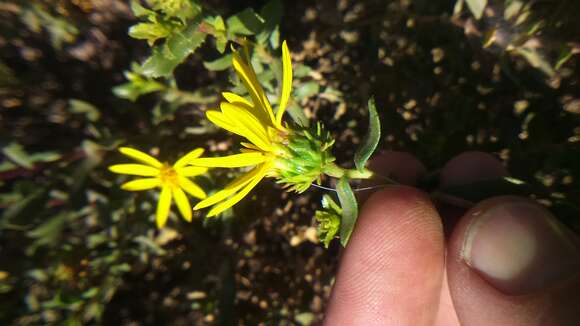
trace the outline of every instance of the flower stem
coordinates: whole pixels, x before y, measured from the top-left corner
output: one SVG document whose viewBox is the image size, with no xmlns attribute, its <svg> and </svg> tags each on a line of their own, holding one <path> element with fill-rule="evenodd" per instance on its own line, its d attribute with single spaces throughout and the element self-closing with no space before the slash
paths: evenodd
<svg viewBox="0 0 580 326">
<path fill-rule="evenodd" d="M 323 173 L 329 176 L 340 179 L 345 176 L 349 179 L 369 179 L 373 176 L 373 172 L 367 169 L 361 171 L 353 169 L 345 169 L 340 167 L 333 163 L 331 163 L 324 166 Z"/>
</svg>

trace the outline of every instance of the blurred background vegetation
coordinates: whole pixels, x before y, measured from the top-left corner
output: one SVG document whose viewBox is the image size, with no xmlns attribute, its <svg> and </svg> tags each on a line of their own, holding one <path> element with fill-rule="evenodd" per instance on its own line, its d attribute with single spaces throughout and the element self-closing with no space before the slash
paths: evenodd
<svg viewBox="0 0 580 326">
<path fill-rule="evenodd" d="M 288 194 L 271 182 L 264 182 L 233 211 L 208 221 L 199 212 L 192 224 L 173 216 L 165 229 L 154 229 L 155 193 L 128 193 L 117 188 L 126 178 L 108 173 L 106 166 L 123 160 L 114 150 L 120 145 L 130 145 L 171 161 L 197 146 L 222 154 L 235 150 L 235 138 L 206 122 L 203 111 L 218 105 L 220 90 L 243 91 L 231 70 L 230 43 L 253 42 L 252 61 L 265 90 L 276 98 L 281 78 L 280 41 L 287 40 L 292 52 L 295 79 L 290 114 L 295 121 L 321 120 L 337 139 L 335 152 L 339 163 L 347 165 L 366 128 L 366 100 L 374 94 L 383 127 L 382 149 L 410 151 L 435 172 L 455 154 L 470 150 L 488 151 L 502 160 L 512 175 L 544 190 L 535 196 L 577 232 L 580 224 L 573 209 L 580 204 L 580 101 L 579 82 L 580 22 L 574 15 L 580 11 L 578 1 L 393 0 L 249 1 L 140 0 L 8 0 L 0 4 L 0 323 L 5 325 L 64 324 L 188 325 L 237 324 L 309 325 L 320 321 L 334 278 L 340 246 L 335 240 L 327 251 L 318 241 L 313 215 L 324 192 L 315 188 L 301 195 Z M 208 189 L 215 189 L 234 176 L 218 169 L 200 182 Z"/>
</svg>

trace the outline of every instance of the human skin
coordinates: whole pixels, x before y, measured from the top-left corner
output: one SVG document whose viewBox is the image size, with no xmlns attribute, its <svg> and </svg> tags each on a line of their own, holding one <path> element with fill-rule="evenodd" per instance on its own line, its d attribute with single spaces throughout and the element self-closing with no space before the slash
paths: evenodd
<svg viewBox="0 0 580 326">
<path fill-rule="evenodd" d="M 528 199 L 519 197 L 495 197 L 476 204 L 468 210 L 434 203 L 429 196 L 413 186 L 425 171 L 424 166 L 409 153 L 387 152 L 375 159 L 371 166 L 377 172 L 390 175 L 407 185 L 388 187 L 374 193 L 362 206 L 356 228 L 343 254 L 332 295 L 326 312 L 325 325 L 580 325 L 580 240 L 543 207 Z M 507 175 L 505 168 L 491 155 L 479 152 L 467 152 L 447 162 L 440 174 L 440 185 L 459 185 Z"/>
</svg>

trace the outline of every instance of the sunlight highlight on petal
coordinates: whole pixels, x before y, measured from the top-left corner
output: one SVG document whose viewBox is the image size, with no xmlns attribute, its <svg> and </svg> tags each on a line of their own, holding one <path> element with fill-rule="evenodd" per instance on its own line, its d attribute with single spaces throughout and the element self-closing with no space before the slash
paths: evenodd
<svg viewBox="0 0 580 326">
<path fill-rule="evenodd" d="M 170 186 L 164 186 L 160 194 L 156 212 L 156 218 L 157 228 L 161 228 L 165 225 L 168 218 L 172 197 L 172 192 Z"/>
<path fill-rule="evenodd" d="M 206 173 L 208 169 L 207 167 L 187 166 L 188 167 L 184 167 L 176 169 L 176 171 L 180 176 L 187 177 L 192 177 L 200 175 Z"/>
<path fill-rule="evenodd" d="M 289 100 L 292 88 L 292 67 L 290 53 L 285 40 L 282 45 L 282 53 L 283 73 L 282 88 L 278 111 L 276 113 L 276 122 L 278 126 L 281 126 L 282 118 Z"/>
<path fill-rule="evenodd" d="M 178 168 L 183 167 L 188 164 L 190 160 L 200 157 L 203 153 L 205 149 L 200 148 L 196 148 L 185 155 L 178 160 L 178 161 L 172 166 L 177 169 Z"/>
<path fill-rule="evenodd" d="M 267 157 L 260 152 L 254 152 L 248 153 L 236 154 L 227 156 L 219 157 L 214 157 L 200 158 L 192 160 L 190 164 L 195 166 L 206 167 L 213 167 L 232 168 L 249 166 L 256 165 L 262 163 L 267 160 Z"/>
<path fill-rule="evenodd" d="M 264 151 L 270 151 L 272 147 L 266 130 L 259 120 L 251 114 L 227 102 L 222 102 L 221 105 L 222 112 L 226 115 L 229 120 L 236 121 L 236 125 L 244 137 Z"/>
<path fill-rule="evenodd" d="M 242 199 L 263 179 L 271 165 L 269 164 L 264 164 L 259 170 L 256 176 L 240 191 L 233 196 L 217 205 L 211 209 L 208 213 L 207 217 L 211 217 L 216 215 L 220 213 L 229 208 L 237 203 Z"/>
<path fill-rule="evenodd" d="M 235 179 L 227 185 L 224 189 L 219 191 L 200 202 L 194 207 L 195 210 L 204 208 L 215 204 L 225 199 L 233 194 L 241 188 L 253 180 L 257 176 L 260 171 L 261 166 L 260 166 L 241 176 Z"/>
<path fill-rule="evenodd" d="M 134 175 L 141 176 L 155 176 L 159 175 L 159 169 L 152 167 L 148 165 L 138 164 L 117 164 L 108 167 L 109 171 L 120 174 Z"/>
<path fill-rule="evenodd" d="M 244 136 L 240 131 L 223 113 L 218 111 L 211 110 L 206 112 L 206 117 L 214 124 L 228 131 L 241 136 L 244 137 Z"/>
<path fill-rule="evenodd" d="M 158 187 L 162 184 L 159 178 L 145 178 L 143 179 L 139 179 L 127 182 L 121 185 L 121 189 L 129 191 L 137 191 L 148 190 L 153 188 Z"/>
<path fill-rule="evenodd" d="M 188 193 L 192 196 L 200 199 L 204 199 L 207 196 L 203 189 L 201 188 L 190 180 L 184 177 L 180 177 L 178 178 L 179 182 L 179 186 Z"/>
<path fill-rule="evenodd" d="M 179 188 L 175 188 L 171 191 L 173 191 L 173 196 L 178 208 L 178 209 L 183 217 L 186 221 L 191 222 L 192 218 L 192 209 L 191 207 L 188 199 L 184 192 Z"/>
<path fill-rule="evenodd" d="M 119 152 L 138 161 L 154 167 L 159 168 L 162 166 L 162 163 L 160 162 L 155 158 L 141 151 L 132 148 L 126 147 L 121 147 L 120 149 L 119 147 Z"/>
<path fill-rule="evenodd" d="M 247 65 L 241 57 L 238 52 L 234 52 L 233 66 L 249 93 L 255 105 L 259 110 L 261 115 L 267 120 L 269 119 L 273 126 L 275 119 L 270 104 L 258 80 L 252 67 Z"/>
<path fill-rule="evenodd" d="M 253 106 L 253 104 L 249 101 L 244 98 L 243 97 L 231 92 L 222 92 L 222 95 L 228 102 L 233 103 L 241 103 L 248 106 Z"/>
</svg>

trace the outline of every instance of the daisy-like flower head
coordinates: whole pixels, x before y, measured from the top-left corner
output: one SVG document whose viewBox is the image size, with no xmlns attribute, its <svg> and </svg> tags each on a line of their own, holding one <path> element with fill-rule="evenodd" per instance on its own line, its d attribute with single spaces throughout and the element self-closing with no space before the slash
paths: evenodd
<svg viewBox="0 0 580 326">
<path fill-rule="evenodd" d="M 283 71 L 281 92 L 276 113 L 272 110 L 272 106 L 258 80 L 255 72 L 249 62 L 245 60 L 239 51 L 233 52 L 233 67 L 249 94 L 250 100 L 230 92 L 221 93 L 226 100 L 221 102 L 219 110 L 210 110 L 206 112 L 207 118 L 215 125 L 246 138 L 247 142 L 241 142 L 241 153 L 222 157 L 194 158 L 189 164 L 201 167 L 217 167 L 228 168 L 253 167 L 253 169 L 234 180 L 219 191 L 197 204 L 194 209 L 201 209 L 214 205 L 207 216 L 214 216 L 234 205 L 243 198 L 266 176 L 277 178 L 279 182 L 296 191 L 302 192 L 314 181 L 318 179 L 323 165 L 335 158 L 319 158 L 322 152 L 327 153 L 333 143 L 324 142 L 313 146 L 309 139 L 314 140 L 311 133 L 304 133 L 304 129 L 293 130 L 283 123 L 282 119 L 290 98 L 292 86 L 292 69 L 290 53 L 285 40 L 282 45 L 282 61 Z"/>
<path fill-rule="evenodd" d="M 155 158 L 145 153 L 135 149 L 127 147 L 122 147 L 118 150 L 123 154 L 144 164 L 118 164 L 110 166 L 109 170 L 114 173 L 132 175 L 146 177 L 124 183 L 120 188 L 130 191 L 141 191 L 156 188 L 161 188 L 156 213 L 156 223 L 158 228 L 162 228 L 166 223 L 169 213 L 172 199 L 174 199 L 181 214 L 186 221 L 190 222 L 192 219 L 192 209 L 185 192 L 196 198 L 202 199 L 206 198 L 205 192 L 188 178 L 205 173 L 207 168 L 186 165 L 192 160 L 202 155 L 204 150 L 200 148 L 193 150 L 181 158 L 173 165 L 162 163 Z"/>
</svg>

